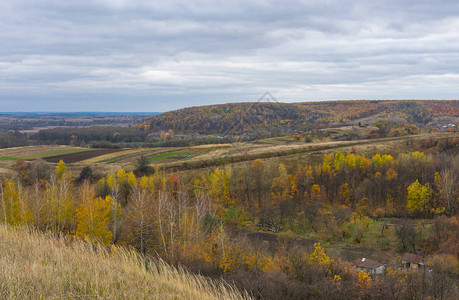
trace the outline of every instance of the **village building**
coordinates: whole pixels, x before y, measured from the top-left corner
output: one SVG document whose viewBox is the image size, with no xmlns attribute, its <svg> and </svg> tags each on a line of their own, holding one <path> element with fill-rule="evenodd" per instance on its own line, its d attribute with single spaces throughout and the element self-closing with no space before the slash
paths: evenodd
<svg viewBox="0 0 459 300">
<path fill-rule="evenodd" d="M 383 273 L 385 269 L 385 265 L 371 259 L 365 258 L 359 258 L 352 261 L 351 262 L 351 263 L 357 270 L 366 272 L 371 275 L 375 275 Z"/>
<path fill-rule="evenodd" d="M 422 261 L 422 256 L 411 253 L 404 253 L 401 258 L 401 260 L 403 267 L 407 269 L 411 269 L 416 270 L 422 267 L 424 267 L 424 263 Z"/>
</svg>

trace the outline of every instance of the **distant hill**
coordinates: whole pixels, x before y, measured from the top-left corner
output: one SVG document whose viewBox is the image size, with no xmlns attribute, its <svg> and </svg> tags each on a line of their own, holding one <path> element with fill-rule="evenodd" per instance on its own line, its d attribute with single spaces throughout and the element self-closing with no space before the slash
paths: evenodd
<svg viewBox="0 0 459 300">
<path fill-rule="evenodd" d="M 358 100 L 354 101 L 334 101 L 291 103 L 231 103 L 218 105 L 198 106 L 163 113 L 146 120 L 136 126 L 146 131 L 171 130 L 182 133 L 225 134 L 262 133 L 266 131 L 274 134 L 287 131 L 307 130 L 332 126 L 339 126 L 361 122 L 371 123 L 378 119 L 387 119 L 395 122 L 415 124 L 419 126 L 432 125 L 433 127 L 437 123 L 455 121 L 459 116 L 459 100 L 454 100 Z"/>
</svg>

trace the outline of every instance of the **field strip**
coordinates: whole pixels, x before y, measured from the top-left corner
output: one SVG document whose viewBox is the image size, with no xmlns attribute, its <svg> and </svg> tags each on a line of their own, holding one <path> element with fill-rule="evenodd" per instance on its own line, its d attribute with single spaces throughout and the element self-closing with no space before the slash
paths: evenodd
<svg viewBox="0 0 459 300">
<path fill-rule="evenodd" d="M 174 148 L 174 151 L 170 151 L 166 152 L 158 153 L 152 156 L 150 156 L 147 158 L 149 163 L 152 163 L 158 160 L 165 159 L 182 154 L 186 152 L 186 150 L 185 149 L 179 150 L 175 150 Z"/>
<path fill-rule="evenodd" d="M 54 145 L 40 145 L 36 146 L 30 146 L 16 147 L 0 149 L 0 156 L 13 156 L 24 155 L 33 153 L 51 151 L 69 149 L 75 149 L 75 147 L 66 146 Z"/>
<path fill-rule="evenodd" d="M 132 163 L 136 159 L 142 155 L 146 157 L 151 164 L 155 161 L 167 158 L 171 156 L 182 154 L 183 152 L 188 150 L 191 151 L 196 150 L 194 151 L 217 149 L 221 149 L 231 147 L 231 144 L 213 144 L 211 145 L 204 145 L 188 147 L 149 148 L 131 149 L 118 152 L 110 154 L 103 155 L 82 161 L 80 163 L 86 164 L 105 163 L 103 164 L 118 163 Z"/>
<path fill-rule="evenodd" d="M 231 144 L 207 144 L 205 145 L 192 146 L 189 148 L 194 149 L 201 149 L 218 148 L 231 148 L 234 146 Z"/>
<path fill-rule="evenodd" d="M 87 148 L 63 146 L 32 146 L 30 147 L 20 147 L 12 149 L 3 149 L 3 151 L 0 151 L 0 157 L 4 160 L 16 160 L 20 158 L 27 160 L 32 160 L 36 159 L 49 157 L 53 156 L 71 154 L 90 151 L 95 150 L 93 149 Z"/>
<path fill-rule="evenodd" d="M 57 155 L 44 157 L 43 159 L 48 162 L 52 163 L 56 163 L 62 160 L 66 163 L 76 163 L 85 160 L 89 158 L 96 157 L 106 154 L 115 152 L 119 152 L 121 150 L 115 149 L 92 149 L 92 151 L 82 151 L 78 152 L 61 154 Z"/>
<path fill-rule="evenodd" d="M 120 156 L 127 154 L 134 154 L 140 151 L 146 149 L 144 148 L 140 149 L 135 149 L 121 150 L 117 152 L 106 154 L 80 161 L 79 163 L 86 164 L 93 164 L 105 161 Z"/>
<path fill-rule="evenodd" d="M 137 151 L 130 153 L 111 157 L 111 158 L 100 161 L 102 163 L 132 163 L 134 159 L 135 160 L 139 158 L 141 156 L 148 157 L 153 156 L 160 153 L 163 153 L 162 148 L 142 148 L 141 150 L 137 148 Z"/>
</svg>

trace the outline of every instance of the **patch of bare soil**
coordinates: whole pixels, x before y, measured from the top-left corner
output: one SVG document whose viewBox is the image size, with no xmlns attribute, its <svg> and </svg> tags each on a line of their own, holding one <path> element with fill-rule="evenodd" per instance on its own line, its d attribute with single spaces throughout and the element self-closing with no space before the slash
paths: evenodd
<svg viewBox="0 0 459 300">
<path fill-rule="evenodd" d="M 44 160 L 51 163 L 57 163 L 61 160 L 65 162 L 66 163 L 74 163 L 99 156 L 116 152 L 122 151 L 124 149 L 101 149 L 99 150 L 87 151 L 75 153 L 60 155 L 52 156 L 43 158 L 43 161 Z"/>
</svg>

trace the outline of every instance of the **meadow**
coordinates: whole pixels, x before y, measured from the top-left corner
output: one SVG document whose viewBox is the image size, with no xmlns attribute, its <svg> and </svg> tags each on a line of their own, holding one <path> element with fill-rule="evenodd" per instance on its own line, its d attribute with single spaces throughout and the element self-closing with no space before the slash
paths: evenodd
<svg viewBox="0 0 459 300">
<path fill-rule="evenodd" d="M 146 259 L 141 257 L 133 250 L 115 246 L 107 248 L 68 237 L 57 239 L 47 234 L 40 233 L 26 228 L 12 228 L 4 225 L 0 226 L 0 299 L 60 299 L 64 298 L 79 299 L 232 299 L 250 299 L 247 295 L 242 294 L 229 285 L 219 281 L 213 281 L 198 275 L 194 275 L 180 268 L 172 267 L 160 259 Z"/>
</svg>

